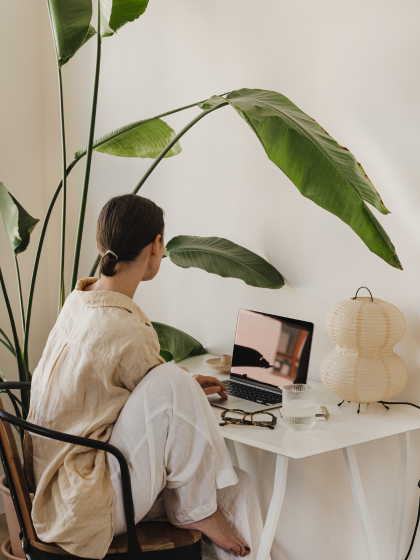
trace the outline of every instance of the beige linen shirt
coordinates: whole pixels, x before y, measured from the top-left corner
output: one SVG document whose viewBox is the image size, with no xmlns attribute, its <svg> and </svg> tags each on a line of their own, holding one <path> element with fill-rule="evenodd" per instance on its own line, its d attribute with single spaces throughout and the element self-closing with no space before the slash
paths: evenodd
<svg viewBox="0 0 420 560">
<path fill-rule="evenodd" d="M 75 289 L 69 296 L 49 337 L 41 359 L 33 374 L 30 411 L 28 421 L 55 430 L 106 442 L 110 438 L 113 426 L 130 394 L 149 370 L 164 362 L 159 353 L 160 349 L 156 332 L 147 317 L 130 298 L 120 293 L 107 291 L 82 291 L 87 285 L 95 282 L 97 278 L 87 278 L 79 281 Z M 87 558 L 103 558 L 113 537 L 115 494 L 110 480 L 108 462 L 105 452 L 51 440 L 32 434 L 33 462 L 36 490 L 32 513 L 33 522 L 38 535 L 44 541 L 57 543 L 70 553 Z"/>
</svg>

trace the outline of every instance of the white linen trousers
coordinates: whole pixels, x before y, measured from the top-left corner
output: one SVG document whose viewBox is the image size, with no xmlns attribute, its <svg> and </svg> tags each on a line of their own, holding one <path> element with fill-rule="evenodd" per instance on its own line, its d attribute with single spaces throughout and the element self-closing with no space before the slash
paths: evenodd
<svg viewBox="0 0 420 560">
<path fill-rule="evenodd" d="M 142 520 L 167 519 L 175 525 L 187 524 L 208 517 L 219 507 L 244 543 L 252 549 L 248 560 L 255 560 L 263 528 L 261 514 L 253 483 L 245 472 L 232 466 L 229 454 L 210 406 L 202 389 L 192 375 L 169 363 L 158 366 L 149 372 L 133 391 L 123 408 L 114 426 L 109 443 L 119 448 L 127 459 L 130 471 L 136 524 Z M 108 455 L 111 480 L 116 495 L 114 525 L 114 536 L 126 531 L 119 465 L 114 456 Z M 203 536 L 202 543 L 203 560 L 233 560 L 233 552 L 225 552 Z"/>
</svg>

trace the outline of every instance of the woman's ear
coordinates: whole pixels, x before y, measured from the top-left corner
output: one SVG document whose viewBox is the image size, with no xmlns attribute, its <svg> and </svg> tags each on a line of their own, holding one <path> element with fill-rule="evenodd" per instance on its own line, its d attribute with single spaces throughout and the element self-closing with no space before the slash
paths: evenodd
<svg viewBox="0 0 420 560">
<path fill-rule="evenodd" d="M 152 254 L 155 256 L 159 256 L 160 252 L 160 247 L 162 235 L 160 234 L 158 234 L 155 239 L 152 243 Z"/>
</svg>

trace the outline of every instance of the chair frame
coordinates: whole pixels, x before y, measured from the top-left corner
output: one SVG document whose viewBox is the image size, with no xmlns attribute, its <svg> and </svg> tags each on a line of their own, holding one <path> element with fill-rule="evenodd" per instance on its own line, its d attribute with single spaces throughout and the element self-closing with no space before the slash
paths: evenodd
<svg viewBox="0 0 420 560">
<path fill-rule="evenodd" d="M 63 433 L 36 425 L 28 422 L 0 409 L 0 418 L 8 423 L 27 431 L 48 438 L 84 447 L 102 450 L 114 456 L 118 461 L 121 473 L 123 501 L 127 530 L 128 550 L 128 556 L 129 560 L 138 560 L 142 552 L 137 539 L 136 533 L 134 511 L 130 474 L 127 462 L 122 452 L 117 448 L 110 444 L 86 438 Z M 18 502 L 16 490 L 8 463 L 3 445 L 0 438 L 0 456 L 6 476 L 21 531 L 20 536 L 25 554 L 29 554 L 30 549 L 29 544 L 30 540 L 27 534 Z M 31 382 L 4 382 L 0 384 L 0 391 L 3 392 L 3 389 L 9 389 L 30 390 L 31 386 Z"/>
</svg>

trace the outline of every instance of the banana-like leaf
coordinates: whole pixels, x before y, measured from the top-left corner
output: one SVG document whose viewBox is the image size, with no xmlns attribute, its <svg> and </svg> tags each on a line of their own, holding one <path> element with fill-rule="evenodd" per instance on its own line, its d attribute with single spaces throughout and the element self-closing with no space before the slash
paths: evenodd
<svg viewBox="0 0 420 560">
<path fill-rule="evenodd" d="M 284 280 L 281 274 L 268 262 L 261 257 L 250 251 L 226 239 L 214 237 L 177 236 L 169 241 L 166 247 L 166 254 L 174 264 L 183 268 L 199 268 L 208 272 L 224 277 L 238 278 L 251 286 L 263 288 L 278 289 L 284 286 Z"/>
<path fill-rule="evenodd" d="M 207 353 L 206 352 L 201 343 L 189 335 L 180 330 L 162 323 L 154 322 L 152 324 L 158 335 L 160 345 L 161 349 L 160 354 L 167 362 L 173 359 L 176 363 L 189 356 L 194 356 Z"/>
<path fill-rule="evenodd" d="M 286 97 L 274 91 L 251 89 L 241 89 L 228 94 L 226 99 L 214 96 L 200 106 L 205 110 L 228 102 L 248 124 L 260 140 L 270 160 L 278 166 L 291 180 L 305 197 L 337 216 L 354 230 L 368 247 L 372 251 L 392 266 L 402 269 L 393 244 L 384 230 L 367 206 L 366 201 L 384 214 L 388 213 L 378 193 L 373 186 L 362 167 L 348 150 L 339 144 L 313 119 L 304 113 Z"/>
<path fill-rule="evenodd" d="M 61 68 L 88 40 L 96 34 L 95 30 L 90 24 L 92 16 L 92 0 L 47 0 L 48 9 L 58 63 Z"/>
<path fill-rule="evenodd" d="M 167 145 L 176 135 L 175 131 L 161 119 L 153 119 L 155 120 L 138 121 L 115 130 L 94 141 L 93 150 L 111 155 L 125 157 L 156 158 Z M 164 157 L 171 157 L 180 153 L 182 149 L 178 141 Z M 77 160 L 86 153 L 87 148 L 85 147 L 74 154 Z"/>
<path fill-rule="evenodd" d="M 29 244 L 31 231 L 32 232 L 39 220 L 31 217 L 12 195 L 8 191 L 4 185 L 0 182 L 0 209 L 6 230 L 8 236 L 13 250 L 16 255 L 25 251 Z"/>
<path fill-rule="evenodd" d="M 128 22 L 132 22 L 145 12 L 148 4 L 148 0 L 100 0 L 101 14 L 101 35 L 104 37 L 112 36 L 115 32 Z"/>
</svg>

